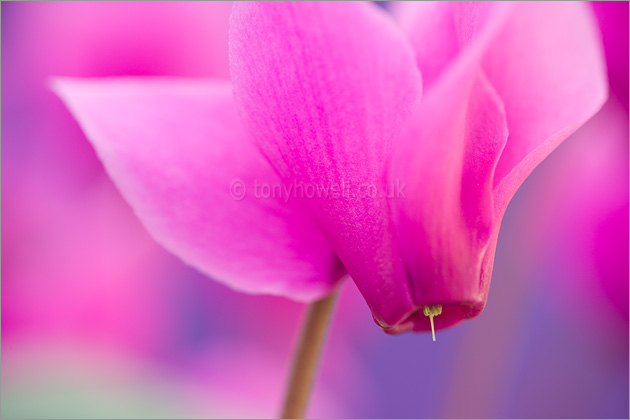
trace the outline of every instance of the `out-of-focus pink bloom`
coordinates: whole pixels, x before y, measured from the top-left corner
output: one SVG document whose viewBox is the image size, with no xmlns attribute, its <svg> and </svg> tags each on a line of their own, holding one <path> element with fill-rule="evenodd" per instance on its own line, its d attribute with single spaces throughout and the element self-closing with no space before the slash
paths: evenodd
<svg viewBox="0 0 630 420">
<path fill-rule="evenodd" d="M 591 318 L 588 307 L 625 321 L 619 324 L 627 334 L 628 323 L 628 231 L 629 227 L 628 220 L 628 114 L 616 98 L 611 97 L 603 109 L 576 134 L 556 162 L 559 168 L 563 168 L 565 176 L 549 177 L 547 188 L 559 187 L 553 195 L 547 191 L 549 199 L 546 215 L 554 223 L 548 223 L 548 239 L 541 244 L 549 258 L 555 259 L 552 290 L 567 297 L 563 299 L 570 307 L 581 301 L 584 318 Z"/>
<path fill-rule="evenodd" d="M 47 87 L 51 75 L 83 77 L 130 75 L 167 75 L 193 77 L 228 77 L 227 34 L 231 3 L 164 2 L 153 4 L 141 2 L 96 3 L 84 2 L 49 2 L 39 4 L 3 4 L 3 56 L 12 63 L 3 67 L 3 145 L 12 155 L 3 166 L 3 182 L 11 187 L 19 184 L 25 165 L 33 165 L 61 193 L 75 193 L 101 174 L 102 168 L 91 149 L 61 103 Z M 73 162 L 64 165 L 59 162 Z"/>
<path fill-rule="evenodd" d="M 4 148 L 2 173 L 3 195 L 2 270 L 4 298 L 2 327 L 4 335 L 45 334 L 71 330 L 82 336 L 115 341 L 126 347 L 152 353 L 172 331 L 168 326 L 173 322 L 162 316 L 168 279 L 177 263 L 166 255 L 142 229 L 103 173 L 102 166 L 90 148 L 85 146 L 85 138 L 61 103 L 47 87 L 51 75 L 96 76 L 131 74 L 223 77 L 228 74 L 227 35 L 230 4 L 162 3 L 151 5 L 140 2 L 111 3 L 49 2 L 44 4 L 2 4 L 3 80 L 2 143 Z"/>
<path fill-rule="evenodd" d="M 602 318 L 608 320 L 598 325 L 617 325 L 627 333 L 628 311 L 628 134 L 628 2 L 592 2 L 603 36 L 610 87 L 610 97 L 599 113 L 574 134 L 537 174 L 528 189 L 533 190 L 541 198 L 528 209 L 532 216 L 520 215 L 528 220 L 528 249 L 539 254 L 531 257 L 533 261 L 544 261 L 532 278 L 544 277 L 549 290 L 558 297 L 560 311 L 566 311 L 568 306 L 582 314 L 582 322 L 592 322 Z M 599 318 L 593 316 L 593 312 L 599 313 Z"/>
<path fill-rule="evenodd" d="M 580 3 L 466 4 L 414 4 L 399 6 L 400 26 L 371 3 L 262 3 L 235 3 L 230 26 L 230 59 L 232 83 L 164 80 L 58 81 L 55 87 L 82 125 L 115 183 L 153 236 L 169 250 L 216 279 L 244 291 L 282 295 L 306 301 L 328 294 L 347 271 L 368 303 L 377 323 L 389 333 L 430 328 L 421 308 L 426 305 L 444 305 L 435 327 L 443 328 L 480 314 L 486 302 L 499 226 L 507 204 L 527 175 L 562 141 L 600 108 L 608 92 L 597 27 L 589 7 Z M 256 185 L 285 193 L 269 197 L 257 196 Z"/>
</svg>

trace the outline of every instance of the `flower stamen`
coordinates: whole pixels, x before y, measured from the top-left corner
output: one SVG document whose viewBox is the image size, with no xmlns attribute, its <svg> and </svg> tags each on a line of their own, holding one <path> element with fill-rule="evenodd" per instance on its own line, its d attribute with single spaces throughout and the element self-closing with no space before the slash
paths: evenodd
<svg viewBox="0 0 630 420">
<path fill-rule="evenodd" d="M 429 316 L 431 325 L 433 342 L 434 341 L 436 341 L 435 337 L 435 333 L 433 317 L 441 314 L 442 312 L 442 305 L 437 304 L 439 305 L 424 306 L 423 308 L 423 312 L 425 316 Z"/>
</svg>

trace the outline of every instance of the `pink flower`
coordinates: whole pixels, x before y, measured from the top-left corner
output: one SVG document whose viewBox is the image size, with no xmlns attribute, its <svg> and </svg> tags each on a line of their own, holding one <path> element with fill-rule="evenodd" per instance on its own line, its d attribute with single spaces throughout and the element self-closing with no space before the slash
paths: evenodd
<svg viewBox="0 0 630 420">
<path fill-rule="evenodd" d="M 227 52 L 227 33 L 231 4 L 121 2 L 117 3 L 49 2 L 3 4 L 3 56 L 9 64 L 3 66 L 2 144 L 5 154 L 2 161 L 3 202 L 2 261 L 3 291 L 5 295 L 2 326 L 4 338 L 71 331 L 82 337 L 103 338 L 134 350 L 155 353 L 175 328 L 165 327 L 171 319 L 164 315 L 163 302 L 173 294 L 161 291 L 181 281 L 172 278 L 178 263 L 165 257 L 165 253 L 144 231 L 104 174 L 102 167 L 64 106 L 47 87 L 46 82 L 52 75 L 95 76 L 127 74 L 197 76 L 222 76 L 228 73 L 227 56 L 222 61 L 215 58 Z M 208 54 L 202 59 L 198 58 L 202 51 Z"/>
<path fill-rule="evenodd" d="M 399 23 L 370 3 L 270 3 L 244 2 L 233 6 L 230 31 L 231 82 L 180 80 L 60 80 L 54 86 L 83 127 L 115 183 L 153 236 L 170 251 L 215 279 L 245 292 L 275 294 L 306 301 L 325 296 L 348 272 L 364 296 L 377 323 L 388 333 L 430 329 L 422 307 L 441 304 L 444 312 L 434 320 L 439 329 L 480 314 L 486 302 L 500 223 L 508 202 L 526 177 L 557 145 L 600 109 L 607 96 L 606 72 L 597 27 L 589 7 L 579 3 L 406 3 L 395 7 Z"/>
</svg>

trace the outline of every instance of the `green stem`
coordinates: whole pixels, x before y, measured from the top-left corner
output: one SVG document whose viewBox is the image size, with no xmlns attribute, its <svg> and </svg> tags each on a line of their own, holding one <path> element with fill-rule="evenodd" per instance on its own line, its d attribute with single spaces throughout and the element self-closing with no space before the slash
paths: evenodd
<svg viewBox="0 0 630 420">
<path fill-rule="evenodd" d="M 282 413 L 282 419 L 298 419 L 304 416 L 314 380 L 318 363 L 336 298 L 338 292 L 334 292 L 328 296 L 311 304 L 309 308 L 308 313 L 301 330 L 301 335 L 295 353 L 287 392 Z"/>
</svg>

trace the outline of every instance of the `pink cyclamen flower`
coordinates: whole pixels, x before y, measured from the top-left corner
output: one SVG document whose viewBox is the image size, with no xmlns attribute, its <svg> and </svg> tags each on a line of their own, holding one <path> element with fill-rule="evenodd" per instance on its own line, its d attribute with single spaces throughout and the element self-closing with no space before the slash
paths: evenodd
<svg viewBox="0 0 630 420">
<path fill-rule="evenodd" d="M 508 202 L 526 177 L 555 147 L 596 112 L 607 98 L 606 72 L 596 23 L 588 6 L 580 3 L 410 3 L 395 7 L 398 23 L 380 8 L 368 3 L 272 3 L 242 2 L 233 6 L 230 30 L 231 83 L 187 80 L 60 80 L 54 86 L 83 127 L 113 180 L 156 240 L 185 261 L 219 281 L 245 292 L 276 294 L 307 302 L 329 294 L 346 273 L 351 276 L 366 300 L 377 323 L 388 333 L 430 329 L 422 307 L 441 304 L 444 312 L 434 320 L 439 329 L 480 314 L 486 302 L 500 223 Z M 261 195 L 261 185 L 280 193 Z"/>
</svg>

